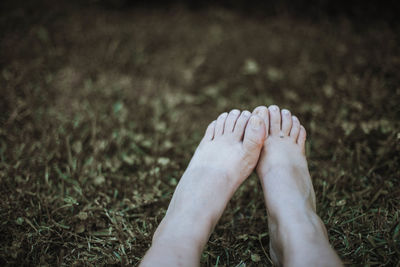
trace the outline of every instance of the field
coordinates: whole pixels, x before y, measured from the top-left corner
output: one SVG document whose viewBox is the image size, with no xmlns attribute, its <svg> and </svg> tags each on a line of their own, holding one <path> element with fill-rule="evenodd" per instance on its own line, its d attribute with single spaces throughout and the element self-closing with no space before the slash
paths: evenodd
<svg viewBox="0 0 400 267">
<path fill-rule="evenodd" d="M 399 29 L 380 21 L 363 26 L 345 17 L 321 18 L 316 21 L 286 14 L 264 17 L 255 17 L 220 8 L 208 8 L 192 11 L 184 7 L 108 9 L 94 3 L 77 6 L 66 1 L 50 10 L 46 5 L 38 7 L 28 1 L 25 9 L 13 7 L 0 17 L 0 194 L 0 264 L 20 266 L 89 265 L 137 265 L 149 246 L 152 235 L 165 212 L 174 189 L 207 125 L 222 112 L 235 108 L 251 110 L 257 106 L 275 104 L 289 109 L 300 118 L 308 132 L 307 155 L 317 197 L 318 213 L 326 224 L 332 245 L 346 265 L 400 266 L 400 46 Z M 205 266 L 269 266 L 267 219 L 259 179 L 253 174 L 241 187 L 231 201 L 204 251 L 201 262 Z"/>
</svg>

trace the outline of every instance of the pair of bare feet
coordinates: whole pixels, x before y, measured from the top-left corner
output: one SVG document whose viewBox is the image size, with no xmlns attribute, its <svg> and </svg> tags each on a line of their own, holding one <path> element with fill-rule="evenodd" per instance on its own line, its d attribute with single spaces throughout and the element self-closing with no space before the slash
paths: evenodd
<svg viewBox="0 0 400 267">
<path fill-rule="evenodd" d="M 278 265 L 293 266 L 341 266 L 339 258 L 330 246 L 324 225 L 316 213 L 315 195 L 308 169 L 305 154 L 306 131 L 297 118 L 288 111 L 273 105 L 268 108 L 263 106 L 258 107 L 252 112 L 235 110 L 222 114 L 208 126 L 205 134 L 176 189 L 164 218 L 155 232 L 152 245 L 141 263 L 142 266 L 197 266 L 203 249 L 213 229 L 234 193 L 255 168 L 262 184 L 268 215 L 268 224 L 270 235 L 270 252 L 273 262 Z"/>
</svg>

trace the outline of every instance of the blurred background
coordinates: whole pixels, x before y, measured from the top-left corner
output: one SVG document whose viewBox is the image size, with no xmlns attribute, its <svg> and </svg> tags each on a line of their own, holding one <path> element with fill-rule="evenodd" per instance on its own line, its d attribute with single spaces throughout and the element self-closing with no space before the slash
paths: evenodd
<svg viewBox="0 0 400 267">
<path fill-rule="evenodd" d="M 400 46 L 399 1 L 334 1 L 330 0 L 220 1 L 144 1 L 116 0 L 53 1 L 41 0 L 14 1 L 2 0 L 0 7 L 0 265 L 137 265 L 149 246 L 153 232 L 164 215 L 173 191 L 204 132 L 207 125 L 221 113 L 236 108 L 252 111 L 256 106 L 275 104 L 290 110 L 300 118 L 308 133 L 307 154 L 317 196 L 318 212 L 327 227 L 332 245 L 346 265 L 397 266 L 400 259 L 400 153 Z M 270 266 L 268 226 L 261 188 L 254 174 L 243 184 L 230 203 L 204 251 L 201 262 L 203 266 Z"/>
</svg>

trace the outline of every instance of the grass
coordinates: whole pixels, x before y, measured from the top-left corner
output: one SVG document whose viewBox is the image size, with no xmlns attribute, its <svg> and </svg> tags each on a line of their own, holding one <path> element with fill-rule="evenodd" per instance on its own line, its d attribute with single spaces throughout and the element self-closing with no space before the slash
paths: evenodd
<svg viewBox="0 0 400 267">
<path fill-rule="evenodd" d="M 70 265 L 137 264 L 148 248 L 154 231 L 164 214 L 173 191 L 208 123 L 220 113 L 234 108 L 247 109 L 274 103 L 289 109 L 298 116 L 308 131 L 307 152 L 317 198 L 318 213 L 326 224 L 332 245 L 346 264 L 399 266 L 400 258 L 400 153 L 400 75 L 400 47 L 396 30 L 380 22 L 361 29 L 344 17 L 313 22 L 303 18 L 280 15 L 263 19 L 247 17 L 222 9 L 206 9 L 193 13 L 183 8 L 161 9 L 131 9 L 124 11 L 106 10 L 94 5 L 77 7 L 72 4 L 63 3 L 49 12 L 44 8 L 10 9 L 0 20 L 3 37 L 0 42 L 0 194 L 0 264 L 5 265 Z M 251 176 L 236 193 L 211 237 L 202 257 L 204 266 L 269 266 L 267 221 L 260 184 L 255 176 Z"/>
</svg>

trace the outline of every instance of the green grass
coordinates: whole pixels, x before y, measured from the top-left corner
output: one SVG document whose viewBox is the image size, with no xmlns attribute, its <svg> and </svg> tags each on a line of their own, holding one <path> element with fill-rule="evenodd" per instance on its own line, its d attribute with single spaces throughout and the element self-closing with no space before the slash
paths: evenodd
<svg viewBox="0 0 400 267">
<path fill-rule="evenodd" d="M 15 11 L 2 18 L 4 37 L 0 42 L 1 71 L 0 76 L 0 263 L 10 265 L 66 265 L 137 264 L 148 248 L 154 231 L 164 214 L 173 191 L 208 123 L 220 114 L 233 108 L 248 109 L 274 103 L 289 109 L 298 116 L 308 131 L 307 152 L 317 198 L 318 213 L 326 224 L 332 244 L 345 263 L 352 265 L 379 265 L 396 266 L 400 260 L 400 153 L 400 49 L 398 35 L 383 23 L 361 29 L 345 19 L 327 20 L 312 23 L 304 19 L 285 16 L 256 19 L 217 9 L 194 13 L 178 8 L 172 11 L 152 10 L 107 11 L 94 6 L 76 7 L 64 4 L 47 16 L 39 16 L 47 9 L 23 15 L 23 22 L 18 22 L 21 14 Z M 236 193 L 211 237 L 202 257 L 202 264 L 208 266 L 269 266 L 267 220 L 260 184 L 255 176 L 251 176 Z"/>
</svg>

